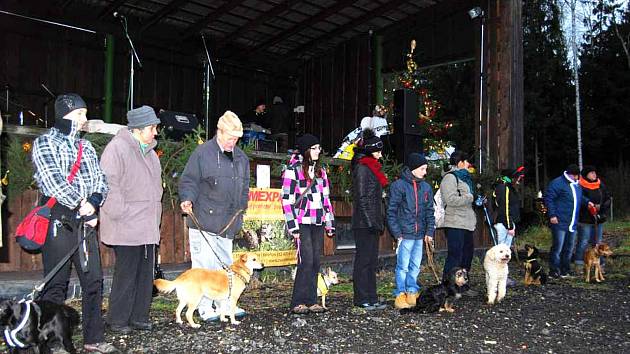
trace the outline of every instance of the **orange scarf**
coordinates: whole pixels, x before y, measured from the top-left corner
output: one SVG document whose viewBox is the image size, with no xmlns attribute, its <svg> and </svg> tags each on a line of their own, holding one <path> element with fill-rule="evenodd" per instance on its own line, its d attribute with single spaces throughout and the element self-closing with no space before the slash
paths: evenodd
<svg viewBox="0 0 630 354">
<path fill-rule="evenodd" d="M 599 189 L 601 183 L 599 177 L 596 181 L 592 182 L 591 182 L 586 179 L 582 177 L 580 177 L 579 182 L 580 186 L 581 186 L 586 189 L 593 190 Z"/>
</svg>

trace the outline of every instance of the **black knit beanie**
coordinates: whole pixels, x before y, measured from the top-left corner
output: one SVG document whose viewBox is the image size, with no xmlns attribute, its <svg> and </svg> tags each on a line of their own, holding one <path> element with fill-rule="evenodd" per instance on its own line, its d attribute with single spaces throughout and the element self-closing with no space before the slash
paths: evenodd
<svg viewBox="0 0 630 354">
<path fill-rule="evenodd" d="M 585 165 L 582 170 L 581 173 L 582 177 L 585 178 L 591 172 L 597 172 L 595 166 L 591 165 Z"/>
<path fill-rule="evenodd" d="M 85 101 L 78 94 L 72 93 L 68 93 L 60 95 L 56 98 L 54 106 L 55 108 L 55 119 L 63 119 L 63 117 L 74 110 L 82 108 L 87 108 Z"/>
<path fill-rule="evenodd" d="M 305 152 L 311 147 L 320 143 L 318 138 L 316 136 L 307 133 L 298 138 L 296 142 L 296 145 L 298 149 L 300 154 L 304 155 Z"/>
<path fill-rule="evenodd" d="M 370 129 L 365 129 L 362 133 L 362 140 L 359 146 L 367 153 L 371 153 L 381 151 L 383 150 L 383 142 L 379 137 L 375 135 L 374 131 Z"/>
</svg>

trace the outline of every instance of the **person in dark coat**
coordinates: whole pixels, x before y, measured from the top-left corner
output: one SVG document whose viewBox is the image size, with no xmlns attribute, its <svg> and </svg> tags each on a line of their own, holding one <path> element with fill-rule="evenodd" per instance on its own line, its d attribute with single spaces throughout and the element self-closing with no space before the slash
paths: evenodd
<svg viewBox="0 0 630 354">
<path fill-rule="evenodd" d="M 502 170 L 501 175 L 493 193 L 494 205 L 496 212 L 494 223 L 494 227 L 497 233 L 499 243 L 505 244 L 510 248 L 512 244 L 512 240 L 516 233 L 516 226 L 520 219 L 520 212 L 521 204 L 520 197 L 515 187 L 524 177 L 524 169 L 522 166 L 514 170 L 510 169 Z"/>
<path fill-rule="evenodd" d="M 379 238 L 385 228 L 383 203 L 382 201 L 383 189 L 388 183 L 387 177 L 382 171 L 382 166 L 378 161 L 382 156 L 383 143 L 379 137 L 375 136 L 374 132 L 368 129 L 363 132 L 363 138 L 355 149 L 355 153 L 351 163 L 353 179 L 352 188 L 353 203 L 352 226 L 356 247 L 353 272 L 354 305 L 369 310 L 384 309 L 386 306 L 378 301 L 376 289 L 376 271 L 378 264 Z"/>
<path fill-rule="evenodd" d="M 435 227 L 433 192 L 431 187 L 424 179 L 427 172 L 428 163 L 424 155 L 417 153 L 411 153 L 408 158 L 407 165 L 403 168 L 400 179 L 392 183 L 389 189 L 389 199 L 387 213 L 387 219 L 391 235 L 398 240 L 397 261 L 395 271 L 396 287 L 394 291 L 395 300 L 394 305 L 399 309 L 414 307 L 420 290 L 417 280 L 419 274 L 423 248 L 423 241 L 432 243 Z"/>
<path fill-rule="evenodd" d="M 586 204 L 587 200 L 582 196 L 582 189 L 578 182 L 580 171 L 578 165 L 572 164 L 567 167 L 563 174 L 550 182 L 544 194 L 544 202 L 548 210 L 548 214 L 552 235 L 552 244 L 549 263 L 550 271 L 550 276 L 555 278 L 564 277 L 568 277 L 570 272 L 570 264 L 575 245 L 576 229 L 581 204 Z"/>
<path fill-rule="evenodd" d="M 590 209 L 586 205 L 581 205 L 578 226 L 577 245 L 575 257 L 576 270 L 579 272 L 582 268 L 584 263 L 583 256 L 589 244 L 594 245 L 602 242 L 603 234 L 603 225 L 606 221 L 610 208 L 611 201 L 608 189 L 598 176 L 595 167 L 587 165 L 582 169 L 579 183 L 582 188 L 583 194 L 587 198 L 593 203 L 595 207 Z M 600 263 L 604 266 L 605 257 L 601 257 Z"/>
</svg>

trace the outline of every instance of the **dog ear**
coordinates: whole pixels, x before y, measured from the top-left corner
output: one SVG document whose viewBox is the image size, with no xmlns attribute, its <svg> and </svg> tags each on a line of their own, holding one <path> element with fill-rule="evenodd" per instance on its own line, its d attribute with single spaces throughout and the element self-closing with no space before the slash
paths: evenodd
<svg viewBox="0 0 630 354">
<path fill-rule="evenodd" d="M 331 267 L 327 267 L 326 270 L 326 274 L 330 274 L 332 270 Z"/>
<path fill-rule="evenodd" d="M 243 253 L 245 254 L 242 254 L 239 258 L 241 261 L 245 263 L 246 261 L 247 263 L 248 257 L 248 253 Z"/>
</svg>

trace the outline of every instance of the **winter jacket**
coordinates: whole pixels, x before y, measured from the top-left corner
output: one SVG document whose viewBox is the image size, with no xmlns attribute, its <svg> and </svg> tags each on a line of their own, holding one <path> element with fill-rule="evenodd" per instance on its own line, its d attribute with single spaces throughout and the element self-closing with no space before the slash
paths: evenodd
<svg viewBox="0 0 630 354">
<path fill-rule="evenodd" d="M 581 204 L 585 204 L 589 201 L 583 197 L 582 190 L 577 181 L 573 181 L 566 173 L 564 173 L 550 182 L 544 194 L 544 203 L 548 210 L 548 218 L 557 217 L 559 223 L 551 226 L 572 232 L 576 230 L 575 226 L 578 221 L 579 212 Z"/>
<path fill-rule="evenodd" d="M 409 169 L 406 166 L 401 173 L 401 178 L 392 183 L 389 188 L 389 199 L 387 211 L 387 219 L 391 235 L 396 238 L 402 237 L 405 239 L 422 239 L 425 235 L 434 236 L 435 224 L 433 202 L 433 191 L 429 184 L 423 180 L 418 179 L 414 177 Z"/>
<path fill-rule="evenodd" d="M 354 158 L 352 192 L 353 200 L 352 229 L 371 229 L 376 231 L 380 234 L 384 229 L 384 210 L 382 198 L 383 189 L 377 178 L 368 166 L 358 163 L 359 159 L 365 156 L 365 154 L 358 153 Z"/>
<path fill-rule="evenodd" d="M 495 212 L 494 224 L 500 223 L 504 225 L 508 230 L 512 230 L 520 220 L 520 214 L 521 204 L 520 197 L 518 193 L 511 183 L 501 182 L 496 185 L 494 192 Z"/>
<path fill-rule="evenodd" d="M 582 178 L 579 181 L 584 196 L 596 205 L 600 205 L 598 223 L 603 223 L 609 212 L 611 203 L 610 194 L 604 183 L 599 180 L 595 182 L 590 182 Z M 583 204 L 580 209 L 579 222 L 581 223 L 594 224 L 595 222 L 594 217 L 589 212 L 587 206 Z"/>
<path fill-rule="evenodd" d="M 473 209 L 473 202 L 474 198 L 471 192 L 468 184 L 451 173 L 446 173 L 442 179 L 440 186 L 440 191 L 443 205 L 445 210 L 443 227 L 448 228 L 454 228 L 474 231 L 476 227 L 476 215 Z"/>
<path fill-rule="evenodd" d="M 218 144 L 216 136 L 214 138 L 197 147 L 190 156 L 179 182 L 179 197 L 181 201 L 191 201 L 193 205 L 193 210 L 203 230 L 216 234 L 222 230 L 236 214 L 236 219 L 232 224 L 221 236 L 233 239 L 242 227 L 243 215 L 247 207 L 250 177 L 250 171 L 249 160 L 246 154 L 238 147 L 234 148 L 231 159 L 222 151 Z M 193 223 L 192 218 L 188 218 L 188 226 L 197 229 L 198 227 Z"/>
<path fill-rule="evenodd" d="M 325 224 L 325 229 L 329 232 L 334 232 L 334 213 L 330 197 L 330 184 L 324 168 L 321 169 L 321 178 L 315 177 L 310 185 L 303 172 L 301 155 L 293 155 L 287 167 L 282 175 L 282 202 L 283 210 L 288 229 L 290 233 L 294 233 L 299 232 L 299 224 L 309 224 L 319 226 Z M 303 195 L 297 206 L 295 204 L 300 196 Z"/>
<path fill-rule="evenodd" d="M 103 152 L 100 165 L 107 178 L 110 190 L 101 210 L 101 220 L 100 233 L 102 242 L 109 245 L 136 246 L 150 244 L 159 244 L 160 236 L 160 224 L 162 208 L 161 200 L 163 191 L 161 177 L 161 167 L 159 159 L 154 149 L 158 142 L 153 141 L 142 152 L 139 143 L 132 135 L 128 129 L 120 129 L 116 136 L 108 143 Z"/>
</svg>

